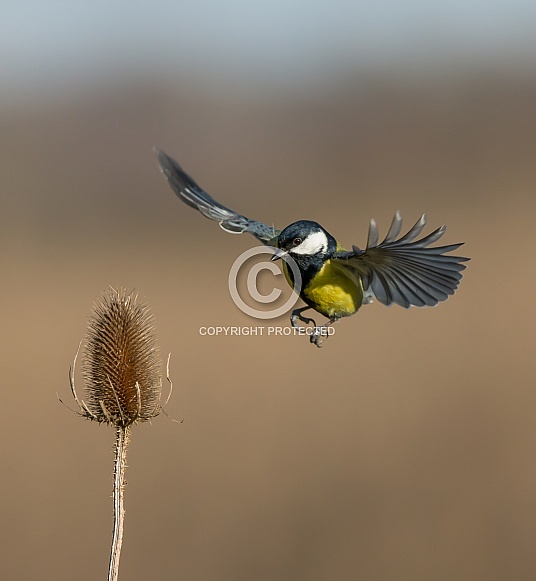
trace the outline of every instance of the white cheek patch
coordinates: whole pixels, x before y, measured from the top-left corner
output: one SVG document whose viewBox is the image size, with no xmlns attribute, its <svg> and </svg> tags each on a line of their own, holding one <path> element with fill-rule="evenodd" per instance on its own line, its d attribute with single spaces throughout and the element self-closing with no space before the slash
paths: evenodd
<svg viewBox="0 0 536 581">
<path fill-rule="evenodd" d="M 315 232 L 306 237 L 302 243 L 296 247 L 293 248 L 289 251 L 294 254 L 305 255 L 314 255 L 318 253 L 327 251 L 328 245 L 328 240 L 324 232 L 320 231 L 319 232 Z"/>
</svg>

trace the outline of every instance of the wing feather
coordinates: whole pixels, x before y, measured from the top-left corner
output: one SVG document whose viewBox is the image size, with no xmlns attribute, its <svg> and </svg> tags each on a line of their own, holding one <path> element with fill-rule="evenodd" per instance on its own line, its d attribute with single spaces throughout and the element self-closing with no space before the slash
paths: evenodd
<svg viewBox="0 0 536 581">
<path fill-rule="evenodd" d="M 187 205 L 196 209 L 204 216 L 219 223 L 220 227 L 227 232 L 238 234 L 245 232 L 249 233 L 265 244 L 270 244 L 280 231 L 264 223 L 249 219 L 227 208 L 215 200 L 196 183 L 182 168 L 177 162 L 161 150 L 154 148 L 162 172 L 166 178 L 170 186 L 180 199 Z"/>
<path fill-rule="evenodd" d="M 379 233 L 376 221 L 372 218 L 370 221 L 369 230 L 368 236 L 367 247 L 373 247 L 377 245 L 379 237 Z"/>
<path fill-rule="evenodd" d="M 416 238 L 421 233 L 423 229 L 426 224 L 427 220 L 426 214 L 423 214 L 411 229 L 408 233 L 398 240 L 397 243 L 398 244 L 405 242 L 409 242 Z"/>
<path fill-rule="evenodd" d="M 441 239 L 447 227 L 442 226 L 423 238 L 417 239 L 427 222 L 425 213 L 405 235 L 397 239 L 402 227 L 402 217 L 397 210 L 386 237 L 378 245 L 379 235 L 376 221 L 371 219 L 366 249 L 362 250 L 356 246 L 349 252 L 337 252 L 332 259 L 344 263 L 362 277 L 365 290 L 371 291 L 380 303 L 387 305 L 397 304 L 406 308 L 410 306 L 433 306 L 446 299 L 455 292 L 462 277 L 462 272 L 466 267 L 463 263 L 470 259 L 464 257 L 447 254 L 459 248 L 463 243 L 432 247 L 428 246 Z"/>
<path fill-rule="evenodd" d="M 402 225 L 402 218 L 400 213 L 398 209 L 393 218 L 391 225 L 387 234 L 385 238 L 382 243 L 382 245 L 388 243 L 394 242 L 400 233 Z"/>
</svg>

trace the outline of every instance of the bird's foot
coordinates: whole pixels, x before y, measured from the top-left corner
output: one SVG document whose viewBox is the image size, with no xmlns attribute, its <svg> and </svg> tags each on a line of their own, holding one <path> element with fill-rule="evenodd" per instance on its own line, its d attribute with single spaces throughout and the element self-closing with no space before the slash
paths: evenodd
<svg viewBox="0 0 536 581">
<path fill-rule="evenodd" d="M 311 307 L 306 307 L 301 309 L 297 309 L 293 311 L 290 317 L 290 321 L 293 328 L 300 329 L 302 327 L 298 324 L 298 320 L 302 322 L 306 325 L 312 324 L 316 330 L 317 326 L 315 320 L 311 318 L 303 316 L 302 312 Z"/>
<path fill-rule="evenodd" d="M 333 318 L 323 325 L 319 327 L 315 325 L 312 333 L 310 337 L 310 342 L 320 348 L 322 347 L 324 342 L 330 335 L 328 331 L 329 327 L 339 319 Z"/>
</svg>

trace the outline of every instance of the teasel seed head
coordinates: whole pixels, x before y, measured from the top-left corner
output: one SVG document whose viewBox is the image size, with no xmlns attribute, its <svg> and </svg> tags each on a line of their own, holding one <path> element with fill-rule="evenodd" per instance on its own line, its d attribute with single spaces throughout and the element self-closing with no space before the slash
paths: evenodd
<svg viewBox="0 0 536 581">
<path fill-rule="evenodd" d="M 79 400 L 74 387 L 74 365 L 70 375 L 73 394 L 84 416 L 100 423 L 108 423 L 124 429 L 136 422 L 148 421 L 162 411 L 161 401 L 162 387 L 162 363 L 156 342 L 153 317 L 145 304 L 139 301 L 136 295 L 123 289 L 110 289 L 103 294 L 101 301 L 95 305 L 89 321 L 83 354 L 82 373 L 85 384 L 85 400 Z"/>
</svg>

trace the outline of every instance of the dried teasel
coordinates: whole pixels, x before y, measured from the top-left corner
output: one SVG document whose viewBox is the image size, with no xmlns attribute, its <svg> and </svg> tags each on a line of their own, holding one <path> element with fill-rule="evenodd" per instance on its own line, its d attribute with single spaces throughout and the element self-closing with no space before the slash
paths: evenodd
<svg viewBox="0 0 536 581">
<path fill-rule="evenodd" d="M 82 415 L 89 419 L 126 428 L 134 423 L 147 421 L 159 414 L 163 408 L 161 404 L 162 386 L 162 363 L 154 332 L 154 319 L 147 306 L 138 300 L 137 296 L 122 289 L 111 289 L 103 294 L 101 302 L 96 304 L 89 320 L 83 354 L 82 373 L 85 385 L 85 399 L 78 399 L 74 381 L 75 362 L 70 371 L 71 390 Z"/>
<path fill-rule="evenodd" d="M 74 379 L 77 353 L 72 367 L 69 371 L 71 390 L 80 411 L 74 412 L 88 419 L 113 425 L 116 433 L 115 447 L 113 501 L 114 507 L 114 523 L 108 575 L 108 581 L 117 581 L 124 526 L 124 500 L 126 457 L 133 423 L 148 421 L 163 411 L 171 395 L 172 385 L 169 375 L 169 356 L 167 362 L 167 378 L 171 389 L 165 403 L 161 405 L 162 385 L 162 363 L 156 343 L 153 318 L 145 304 L 138 301 L 137 296 L 122 289 L 116 290 L 111 288 L 102 295 L 102 301 L 95 305 L 89 321 L 83 354 L 82 373 L 85 385 L 85 400 L 78 397 Z"/>
</svg>

